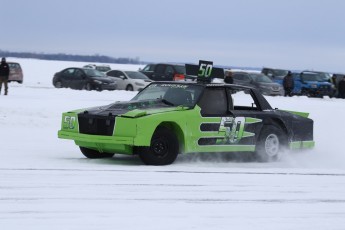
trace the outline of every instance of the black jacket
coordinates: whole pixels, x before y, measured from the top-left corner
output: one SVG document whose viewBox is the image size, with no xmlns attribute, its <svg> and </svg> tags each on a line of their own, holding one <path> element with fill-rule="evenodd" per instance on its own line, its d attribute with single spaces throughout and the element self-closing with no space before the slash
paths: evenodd
<svg viewBox="0 0 345 230">
<path fill-rule="evenodd" d="M 340 94 L 344 95 L 345 93 L 345 80 L 341 80 L 339 83 L 338 87 L 339 93 Z"/>
<path fill-rule="evenodd" d="M 283 80 L 283 84 L 284 88 L 289 88 L 293 89 L 294 87 L 294 79 L 292 75 L 289 75 L 285 76 Z"/>
<path fill-rule="evenodd" d="M 8 79 L 10 70 L 9 69 L 9 65 L 5 62 L 1 62 L 0 67 L 0 77 L 6 77 L 4 78 Z"/>
</svg>

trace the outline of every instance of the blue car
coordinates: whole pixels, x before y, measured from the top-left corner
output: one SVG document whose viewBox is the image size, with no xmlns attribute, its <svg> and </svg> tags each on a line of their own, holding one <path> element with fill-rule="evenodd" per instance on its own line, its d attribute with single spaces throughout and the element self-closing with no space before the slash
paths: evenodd
<svg viewBox="0 0 345 230">
<path fill-rule="evenodd" d="M 293 73 L 294 80 L 295 84 L 293 92 L 293 94 L 298 95 L 305 95 L 309 97 L 321 97 L 326 96 L 333 97 L 335 90 L 334 86 L 329 81 L 330 75 L 329 77 L 327 73 L 310 71 L 302 71 L 304 72 L 297 73 Z"/>
<path fill-rule="evenodd" d="M 330 79 L 331 75 L 327 73 L 323 72 L 311 71 L 304 71 L 300 72 L 293 72 L 294 82 L 294 89 L 292 93 L 295 95 L 305 95 L 309 97 L 320 97 L 327 96 L 331 97 L 335 96 L 336 91 L 334 86 L 330 83 Z M 263 68 L 261 72 L 265 74 L 269 77 L 275 82 L 283 86 L 283 80 L 289 70 L 276 69 L 270 68 Z"/>
</svg>

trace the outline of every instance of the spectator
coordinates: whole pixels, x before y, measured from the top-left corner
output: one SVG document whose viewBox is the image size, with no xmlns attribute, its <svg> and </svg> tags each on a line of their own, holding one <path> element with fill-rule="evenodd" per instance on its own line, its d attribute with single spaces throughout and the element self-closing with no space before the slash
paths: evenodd
<svg viewBox="0 0 345 230">
<path fill-rule="evenodd" d="M 345 99 L 345 77 L 343 77 L 343 79 L 339 82 L 338 87 L 338 98 L 340 98 Z"/>
<path fill-rule="evenodd" d="M 338 89 L 337 78 L 336 74 L 333 74 L 331 78 L 330 77 L 329 81 L 333 86 L 333 97 L 337 97 L 338 93 Z"/>
<path fill-rule="evenodd" d="M 1 93 L 2 84 L 4 84 L 5 90 L 4 96 L 8 94 L 8 86 L 9 70 L 9 66 L 6 61 L 5 57 L 4 56 L 1 60 L 0 69 L 0 95 Z"/>
<path fill-rule="evenodd" d="M 292 75 L 291 71 L 288 71 L 287 75 L 284 77 L 283 82 L 283 86 L 285 91 L 285 95 L 283 96 L 292 96 L 292 92 L 294 88 L 294 79 Z"/>
<path fill-rule="evenodd" d="M 230 71 L 228 71 L 225 77 L 224 82 L 228 84 L 233 84 L 233 79 L 232 72 Z"/>
</svg>

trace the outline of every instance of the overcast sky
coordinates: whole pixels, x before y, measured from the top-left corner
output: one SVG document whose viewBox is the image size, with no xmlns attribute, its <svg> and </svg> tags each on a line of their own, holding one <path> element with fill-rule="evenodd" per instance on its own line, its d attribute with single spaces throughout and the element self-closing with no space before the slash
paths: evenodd
<svg viewBox="0 0 345 230">
<path fill-rule="evenodd" d="M 199 59 L 211 60 L 216 64 L 238 66 L 260 67 L 264 66 L 294 69 L 308 69 L 345 72 L 345 1 L 339 0 L 216 0 L 209 1 L 203 0 L 58 0 L 0 0 L 1 18 L 0 49 L 10 51 L 26 51 L 42 53 L 97 54 L 118 57 L 138 57 L 143 61 L 198 62 Z"/>
</svg>

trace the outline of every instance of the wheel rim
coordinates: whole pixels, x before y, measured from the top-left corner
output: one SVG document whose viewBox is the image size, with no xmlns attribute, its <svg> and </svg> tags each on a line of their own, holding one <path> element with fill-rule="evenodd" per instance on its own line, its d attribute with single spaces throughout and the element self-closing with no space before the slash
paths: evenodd
<svg viewBox="0 0 345 230">
<path fill-rule="evenodd" d="M 86 90 L 90 91 L 92 87 L 91 87 L 90 83 L 87 83 L 86 88 L 85 86 Z"/>
<path fill-rule="evenodd" d="M 168 145 L 167 141 L 166 141 L 162 139 L 156 139 L 152 144 L 152 148 L 154 155 L 160 158 L 164 158 L 168 153 Z"/>
<path fill-rule="evenodd" d="M 275 156 L 279 153 L 280 145 L 279 139 L 277 135 L 275 134 L 271 134 L 267 136 L 265 143 L 265 150 L 268 156 L 272 157 Z"/>
<path fill-rule="evenodd" d="M 62 83 L 59 81 L 58 80 L 55 84 L 56 89 L 57 88 L 61 88 L 62 87 Z"/>
</svg>

